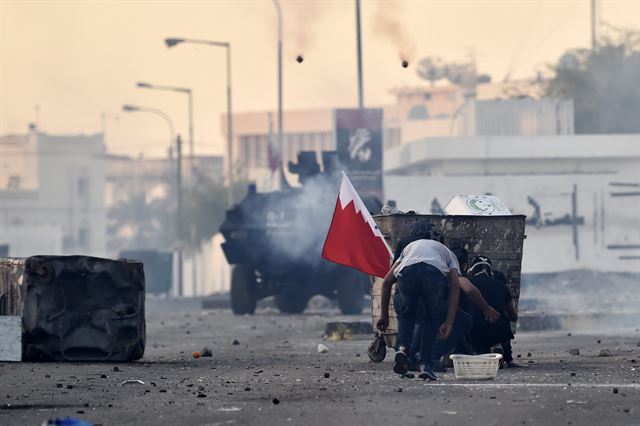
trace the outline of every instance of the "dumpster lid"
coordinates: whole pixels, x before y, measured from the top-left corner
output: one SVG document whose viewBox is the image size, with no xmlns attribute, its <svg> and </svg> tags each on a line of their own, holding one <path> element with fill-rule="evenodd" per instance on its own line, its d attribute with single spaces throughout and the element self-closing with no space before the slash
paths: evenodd
<svg viewBox="0 0 640 426">
<path fill-rule="evenodd" d="M 513 214 L 496 195 L 456 195 L 445 205 L 444 210 L 447 215 L 461 215 L 484 216 L 509 216 Z"/>
</svg>

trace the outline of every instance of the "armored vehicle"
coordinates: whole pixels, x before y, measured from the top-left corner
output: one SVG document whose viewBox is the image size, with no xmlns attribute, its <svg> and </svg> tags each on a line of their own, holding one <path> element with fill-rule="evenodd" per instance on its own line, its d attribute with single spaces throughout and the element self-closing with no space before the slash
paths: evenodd
<svg viewBox="0 0 640 426">
<path fill-rule="evenodd" d="M 322 247 L 330 223 L 338 192 L 337 154 L 333 152 L 322 152 L 324 170 L 320 171 L 315 152 L 303 151 L 298 154 L 298 164 L 289 163 L 290 172 L 298 175 L 302 186 L 294 188 L 284 184 L 279 192 L 258 193 L 254 185 L 250 185 L 246 197 L 238 204 L 229 209 L 220 230 L 225 239 L 222 248 L 227 260 L 233 267 L 231 282 L 231 307 L 235 314 L 253 314 L 258 300 L 273 295 L 278 309 L 284 313 L 299 313 L 304 311 L 310 298 L 315 295 L 322 295 L 337 300 L 341 312 L 345 314 L 360 314 L 363 308 L 364 294 L 368 291 L 369 277 L 352 269 L 329 262 L 321 258 Z"/>
</svg>

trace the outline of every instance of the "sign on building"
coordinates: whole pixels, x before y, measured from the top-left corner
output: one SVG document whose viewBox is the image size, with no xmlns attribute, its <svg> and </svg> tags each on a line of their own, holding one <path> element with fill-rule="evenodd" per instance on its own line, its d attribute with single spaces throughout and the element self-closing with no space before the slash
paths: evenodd
<svg viewBox="0 0 640 426">
<path fill-rule="evenodd" d="M 374 197 L 381 203 L 383 199 L 382 181 L 383 141 L 383 109 L 335 109 L 335 138 L 339 161 L 347 173 L 351 181 L 362 198 Z"/>
</svg>

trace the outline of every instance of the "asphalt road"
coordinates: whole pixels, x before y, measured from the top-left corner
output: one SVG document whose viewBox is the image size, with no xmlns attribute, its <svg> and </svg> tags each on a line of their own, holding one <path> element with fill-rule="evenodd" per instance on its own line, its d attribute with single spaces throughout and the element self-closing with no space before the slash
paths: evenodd
<svg viewBox="0 0 640 426">
<path fill-rule="evenodd" d="M 320 309 L 303 315 L 283 316 L 270 309 L 262 309 L 254 316 L 235 317 L 227 310 L 202 311 L 198 301 L 153 300 L 147 303 L 147 349 L 143 360 L 131 364 L 57 363 L 0 363 L 0 425 L 38 425 L 51 417 L 72 416 L 103 425 L 363 425 L 402 424 L 437 425 L 639 425 L 640 418 L 640 331 L 632 329 L 603 333 L 566 332 L 518 333 L 514 345 L 514 354 L 520 354 L 521 368 L 501 371 L 493 381 L 459 381 L 449 371 L 433 383 L 397 377 L 391 370 L 391 355 L 381 364 L 370 363 L 366 351 L 371 337 L 365 336 L 348 341 L 326 342 L 321 339 L 326 322 L 355 319 L 341 316 L 334 309 Z M 194 359 L 192 354 L 205 346 L 211 348 L 213 356 Z M 316 351 L 319 343 L 325 344 L 330 350 L 323 354 Z M 121 384 L 126 380 L 141 380 L 145 384 Z M 580 355 L 569 355 L 568 350 L 580 349 Z M 598 356 L 605 348 L 611 356 Z M 354 320 L 367 320 L 369 316 L 363 315 Z"/>
</svg>

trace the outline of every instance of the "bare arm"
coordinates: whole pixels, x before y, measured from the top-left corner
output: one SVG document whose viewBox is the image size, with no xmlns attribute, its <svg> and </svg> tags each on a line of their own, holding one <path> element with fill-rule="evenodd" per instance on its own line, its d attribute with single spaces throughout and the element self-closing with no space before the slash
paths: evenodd
<svg viewBox="0 0 640 426">
<path fill-rule="evenodd" d="M 482 311 L 484 315 L 486 320 L 490 322 L 496 322 L 500 318 L 500 314 L 492 307 L 488 304 L 477 287 L 472 284 L 466 277 L 459 277 L 460 288 L 471 301 Z"/>
<path fill-rule="evenodd" d="M 518 317 L 517 313 L 514 306 L 512 302 L 510 302 L 505 305 L 505 309 L 508 317 L 512 322 L 516 322 Z"/>
<path fill-rule="evenodd" d="M 400 262 L 396 262 L 390 269 L 384 279 L 382 284 L 381 295 L 381 311 L 380 318 L 377 323 L 376 326 L 379 330 L 384 331 L 387 329 L 389 320 L 388 321 L 389 313 L 389 306 L 391 294 L 391 290 L 392 286 L 397 280 L 394 274 L 394 272 Z"/>
<path fill-rule="evenodd" d="M 456 269 L 451 269 L 447 275 L 449 288 L 448 297 L 448 312 L 446 321 L 440 327 L 438 333 L 438 339 L 446 340 L 451 332 L 454 322 L 459 300 L 459 293 L 460 289 L 459 276 Z"/>
</svg>

